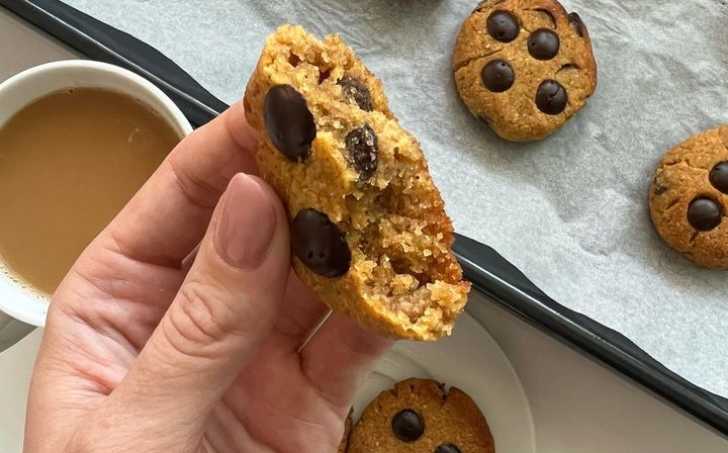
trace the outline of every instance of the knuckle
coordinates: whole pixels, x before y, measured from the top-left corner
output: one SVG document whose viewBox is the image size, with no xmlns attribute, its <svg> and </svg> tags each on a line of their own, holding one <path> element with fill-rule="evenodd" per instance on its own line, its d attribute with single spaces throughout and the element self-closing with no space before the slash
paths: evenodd
<svg viewBox="0 0 728 453">
<path fill-rule="evenodd" d="M 199 171 L 199 169 L 193 169 L 181 162 L 182 158 L 177 154 L 173 154 L 169 162 L 176 182 L 179 187 L 181 192 L 191 204 L 207 209 L 213 208 L 216 204 L 219 197 L 222 192 L 221 188 L 215 187 L 206 181 L 200 175 L 195 174 L 195 170 Z"/>
<path fill-rule="evenodd" d="M 218 343 L 230 336 L 239 336 L 243 334 L 237 321 L 239 317 L 228 302 L 230 298 L 224 291 L 212 285 L 190 280 L 182 286 L 169 317 L 171 331 L 165 332 L 171 344 L 181 352 L 190 355 L 199 354 L 201 346 Z"/>
</svg>

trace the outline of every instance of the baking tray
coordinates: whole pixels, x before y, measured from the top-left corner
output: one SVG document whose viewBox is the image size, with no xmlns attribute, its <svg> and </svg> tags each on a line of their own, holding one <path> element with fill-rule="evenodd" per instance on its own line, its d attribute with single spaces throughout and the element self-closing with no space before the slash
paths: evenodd
<svg viewBox="0 0 728 453">
<path fill-rule="evenodd" d="M 464 268 L 466 277 L 474 283 L 474 295 L 467 309 L 468 314 L 492 336 L 504 351 L 524 389 L 537 433 L 546 426 L 553 430 L 554 422 L 538 416 L 533 400 L 547 401 L 546 407 L 559 407 L 555 396 L 572 400 L 577 394 L 587 407 L 590 401 L 608 396 L 604 403 L 614 402 L 614 407 L 621 407 L 622 402 L 635 410 L 647 411 L 666 402 L 723 436 L 728 435 L 728 400 L 712 394 L 696 386 L 662 366 L 622 335 L 580 314 L 563 307 L 530 282 L 522 273 L 491 248 L 458 235 L 455 250 Z M 130 36 L 55 0 L 0 0 L 0 5 L 64 43 L 80 55 L 125 67 L 153 81 L 174 100 L 197 127 L 204 124 L 226 108 L 226 104 L 217 99 L 169 59 L 154 49 Z M 594 367 L 589 361 L 607 365 L 611 381 L 624 384 L 619 375 L 626 377 L 651 393 L 650 399 L 638 398 L 643 404 L 634 407 L 620 394 L 608 393 L 605 386 L 594 385 L 586 370 Z M 530 347 L 538 348 L 553 342 L 536 335 L 535 328 L 560 342 L 548 360 L 564 364 L 558 376 L 551 376 L 545 372 L 535 380 L 542 381 L 531 394 L 527 385 L 534 370 L 526 364 L 518 367 L 519 357 L 529 357 L 529 362 L 539 362 L 542 358 L 527 351 Z M 688 429 L 662 431 L 662 439 L 674 439 L 673 445 L 681 445 Z M 559 451 L 584 451 L 586 444 L 580 450 L 562 439 Z M 591 417 L 596 421 L 601 419 L 595 411 L 603 411 L 604 407 L 592 406 Z M 578 382 L 588 382 L 587 391 L 577 392 Z M 650 449 L 613 449 L 608 451 L 654 451 Z M 545 443 L 537 443 L 540 451 L 550 451 Z M 563 345 L 580 352 L 579 359 L 572 357 L 573 351 Z M 630 420 L 629 411 L 623 411 L 622 420 Z M 523 342 L 529 335 L 535 339 L 533 344 Z M 570 360 L 580 365 L 571 368 L 566 365 Z M 612 434 L 624 437 L 626 432 L 617 430 Z M 641 417 L 638 421 L 643 427 L 649 422 Z M 671 448 L 663 451 L 695 451 Z M 611 425 L 628 427 L 615 420 Z M 694 424 L 696 432 L 703 429 L 700 424 Z M 603 422 L 600 429 L 610 431 Z M 588 419 L 590 411 L 580 414 Z M 588 451 L 601 451 L 592 446 Z M 525 320 L 532 328 L 521 323 Z M 724 450 L 728 444 L 720 443 Z"/>
</svg>

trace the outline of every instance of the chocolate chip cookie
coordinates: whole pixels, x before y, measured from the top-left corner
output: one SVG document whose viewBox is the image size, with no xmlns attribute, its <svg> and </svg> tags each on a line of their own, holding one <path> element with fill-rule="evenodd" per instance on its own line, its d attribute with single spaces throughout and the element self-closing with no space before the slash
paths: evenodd
<svg viewBox="0 0 728 453">
<path fill-rule="evenodd" d="M 695 135 L 666 153 L 658 167 L 650 188 L 649 198 L 651 218 L 658 233 L 670 246 L 697 264 L 704 267 L 728 269 L 728 221 L 724 220 L 728 207 L 728 124 Z"/>
<path fill-rule="evenodd" d="M 465 453 L 491 453 L 495 451 L 493 438 L 486 420 L 477 406 L 467 394 L 456 388 L 446 391 L 444 385 L 431 380 L 409 379 L 395 385 L 394 389 L 382 393 L 369 404 L 354 427 L 350 438 L 349 453 L 396 453 L 400 452 Z"/>
<path fill-rule="evenodd" d="M 486 0 L 481 3 L 462 25 L 456 43 L 453 59 L 454 78 L 460 96 L 472 114 L 484 121 L 502 138 L 513 141 L 530 141 L 544 138 L 559 128 L 581 108 L 596 89 L 597 71 L 589 34 L 579 15 L 567 12 L 557 0 Z"/>
<path fill-rule="evenodd" d="M 319 41 L 299 27 L 283 26 L 268 39 L 245 95 L 245 105 L 248 121 L 261 135 L 256 158 L 261 175 L 274 187 L 286 205 L 291 221 L 291 237 L 294 268 L 298 276 L 332 308 L 346 313 L 363 324 L 391 336 L 421 340 L 433 340 L 450 333 L 456 318 L 463 309 L 470 285 L 462 280 L 462 271 L 452 252 L 453 229 L 418 142 L 402 128 L 390 110 L 380 83 L 338 36 L 328 36 Z"/>
</svg>

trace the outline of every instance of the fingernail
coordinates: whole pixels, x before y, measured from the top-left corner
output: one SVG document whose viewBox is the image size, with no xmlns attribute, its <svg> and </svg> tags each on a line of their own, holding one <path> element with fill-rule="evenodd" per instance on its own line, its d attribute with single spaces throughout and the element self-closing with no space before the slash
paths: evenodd
<svg viewBox="0 0 728 453">
<path fill-rule="evenodd" d="M 264 260 L 273 238 L 276 227 L 276 213 L 274 203 L 270 195 L 256 179 L 244 174 L 238 174 L 231 181 L 224 195 L 222 213 L 215 234 L 215 244 L 217 251 L 230 265 L 243 269 L 254 269 L 259 267 Z"/>
</svg>

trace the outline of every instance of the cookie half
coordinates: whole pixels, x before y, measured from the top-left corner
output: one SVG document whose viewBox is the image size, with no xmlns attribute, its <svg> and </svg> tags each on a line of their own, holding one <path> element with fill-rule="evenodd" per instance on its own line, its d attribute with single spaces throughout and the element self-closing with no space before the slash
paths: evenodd
<svg viewBox="0 0 728 453">
<path fill-rule="evenodd" d="M 245 106 L 249 123 L 259 132 L 261 140 L 256 158 L 261 175 L 274 187 L 286 205 L 290 218 L 294 268 L 297 274 L 332 309 L 344 312 L 365 325 L 391 336 L 421 340 L 433 340 L 450 333 L 456 318 L 465 305 L 470 286 L 462 280 L 462 271 L 451 250 L 454 238 L 452 225 L 444 210 L 444 203 L 428 171 L 428 167 L 418 142 L 401 127 L 389 108 L 381 84 L 337 35 L 318 40 L 299 27 L 283 26 L 268 39 L 245 95 Z"/>
<path fill-rule="evenodd" d="M 491 453 L 495 452 L 494 441 L 485 418 L 473 400 L 462 391 L 454 387 L 447 391 L 443 385 L 431 380 L 419 379 L 409 379 L 399 383 L 392 389 L 382 393 L 366 407 L 359 420 L 354 427 L 350 438 L 349 453 L 403 453 L 407 452 L 458 453 Z"/>
<path fill-rule="evenodd" d="M 728 269 L 728 221 L 725 216 L 728 211 L 728 124 L 695 135 L 666 153 L 658 167 L 650 187 L 649 198 L 651 218 L 658 233 L 670 246 L 698 265 L 711 268 Z"/>
<path fill-rule="evenodd" d="M 482 2 L 465 21 L 458 35 L 453 57 L 454 78 L 459 95 L 473 115 L 487 123 L 500 137 L 513 141 L 529 141 L 543 139 L 565 124 L 583 106 L 597 87 L 597 69 L 588 30 L 578 14 L 568 13 L 557 0 L 487 0 Z"/>
</svg>

